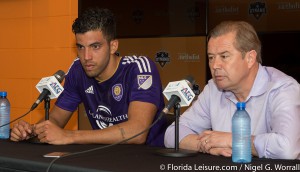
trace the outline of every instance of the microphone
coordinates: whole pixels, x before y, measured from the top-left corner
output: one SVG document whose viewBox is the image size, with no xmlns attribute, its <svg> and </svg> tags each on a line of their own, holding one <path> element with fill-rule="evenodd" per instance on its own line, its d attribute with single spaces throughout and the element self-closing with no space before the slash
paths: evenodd
<svg viewBox="0 0 300 172">
<path fill-rule="evenodd" d="M 36 86 L 36 87 L 41 94 L 39 96 L 36 101 L 32 106 L 30 110 L 31 111 L 35 109 L 40 103 L 42 101 L 48 96 L 51 99 L 57 98 L 62 92 L 64 90 L 60 83 L 62 82 L 65 76 L 65 74 L 62 70 L 58 70 L 53 76 L 47 77 L 42 78 Z"/>
<path fill-rule="evenodd" d="M 174 107 L 178 102 L 182 107 L 189 106 L 192 101 L 195 97 L 195 94 L 193 90 L 192 89 L 194 88 L 195 82 L 194 78 L 192 76 L 188 76 L 184 79 L 179 81 L 170 82 L 166 87 L 163 92 L 164 96 L 167 98 L 168 102 L 164 109 L 161 111 L 165 114 L 167 114 L 173 106 Z"/>
</svg>

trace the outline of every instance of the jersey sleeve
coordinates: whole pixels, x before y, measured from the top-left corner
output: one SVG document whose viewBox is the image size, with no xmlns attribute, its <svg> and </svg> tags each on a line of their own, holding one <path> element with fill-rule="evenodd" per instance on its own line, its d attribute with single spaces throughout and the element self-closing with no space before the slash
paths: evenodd
<svg viewBox="0 0 300 172">
<path fill-rule="evenodd" d="M 78 76 L 81 71 L 82 70 L 78 59 L 74 61 L 74 62 L 71 66 L 65 78 L 64 89 L 64 90 L 58 98 L 55 104 L 57 106 L 65 110 L 70 111 L 72 112 L 76 110 L 78 106 L 81 101 L 81 98 L 77 87 L 79 82 L 79 77 Z"/>
<path fill-rule="evenodd" d="M 163 102 L 162 91 L 162 86 L 160 76 L 158 71 L 154 62 L 148 58 L 143 56 L 138 56 L 140 57 L 136 57 L 136 64 L 131 73 L 130 79 L 131 81 L 131 91 L 129 99 L 129 101 L 137 101 L 148 102 L 153 104 L 157 106 L 158 108 L 161 107 L 161 102 Z"/>
</svg>

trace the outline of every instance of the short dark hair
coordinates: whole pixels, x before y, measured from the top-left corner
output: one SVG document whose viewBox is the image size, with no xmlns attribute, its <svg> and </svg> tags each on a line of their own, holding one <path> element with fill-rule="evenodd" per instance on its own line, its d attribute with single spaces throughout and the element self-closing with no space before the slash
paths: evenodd
<svg viewBox="0 0 300 172">
<path fill-rule="evenodd" d="M 108 9 L 94 8 L 90 8 L 86 10 L 74 21 L 74 22 L 72 26 L 72 30 L 74 34 L 81 33 L 85 33 L 85 32 L 98 30 L 102 31 L 104 38 L 109 42 L 112 40 L 116 39 L 116 22 L 114 14 L 109 10 Z"/>
</svg>

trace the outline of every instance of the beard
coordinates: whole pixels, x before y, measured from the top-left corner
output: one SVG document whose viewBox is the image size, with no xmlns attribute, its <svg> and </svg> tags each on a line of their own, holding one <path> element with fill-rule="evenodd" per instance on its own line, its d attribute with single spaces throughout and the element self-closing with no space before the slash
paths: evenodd
<svg viewBox="0 0 300 172">
<path fill-rule="evenodd" d="M 98 70 L 96 71 L 89 71 L 85 69 L 84 69 L 87 76 L 93 78 L 97 77 L 103 72 Z"/>
<path fill-rule="evenodd" d="M 103 62 L 103 64 L 101 65 L 95 63 L 92 65 L 96 65 L 90 70 L 88 70 L 84 65 L 83 67 L 85 72 L 88 77 L 92 78 L 96 78 L 96 79 L 100 77 L 101 74 L 102 76 L 102 73 L 106 70 L 109 63 L 109 59 L 107 62 Z"/>
<path fill-rule="evenodd" d="M 93 78 L 99 78 L 105 70 L 107 70 L 110 61 L 110 57 L 109 54 L 105 56 L 104 55 L 102 60 L 96 61 L 89 60 L 87 61 L 83 59 L 80 60 L 83 68 L 87 76 Z"/>
</svg>

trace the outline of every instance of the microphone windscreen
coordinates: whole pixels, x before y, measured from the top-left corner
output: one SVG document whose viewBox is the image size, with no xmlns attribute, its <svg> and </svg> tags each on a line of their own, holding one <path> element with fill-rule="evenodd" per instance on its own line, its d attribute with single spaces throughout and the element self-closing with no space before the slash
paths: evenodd
<svg viewBox="0 0 300 172">
<path fill-rule="evenodd" d="M 190 88 L 193 88 L 193 86 L 195 83 L 195 79 L 193 78 L 194 77 L 189 75 L 185 77 L 185 79 L 187 82 Z"/>
<path fill-rule="evenodd" d="M 58 70 L 54 75 L 57 80 L 61 83 L 63 80 L 65 76 L 65 72 L 61 70 Z"/>
</svg>

